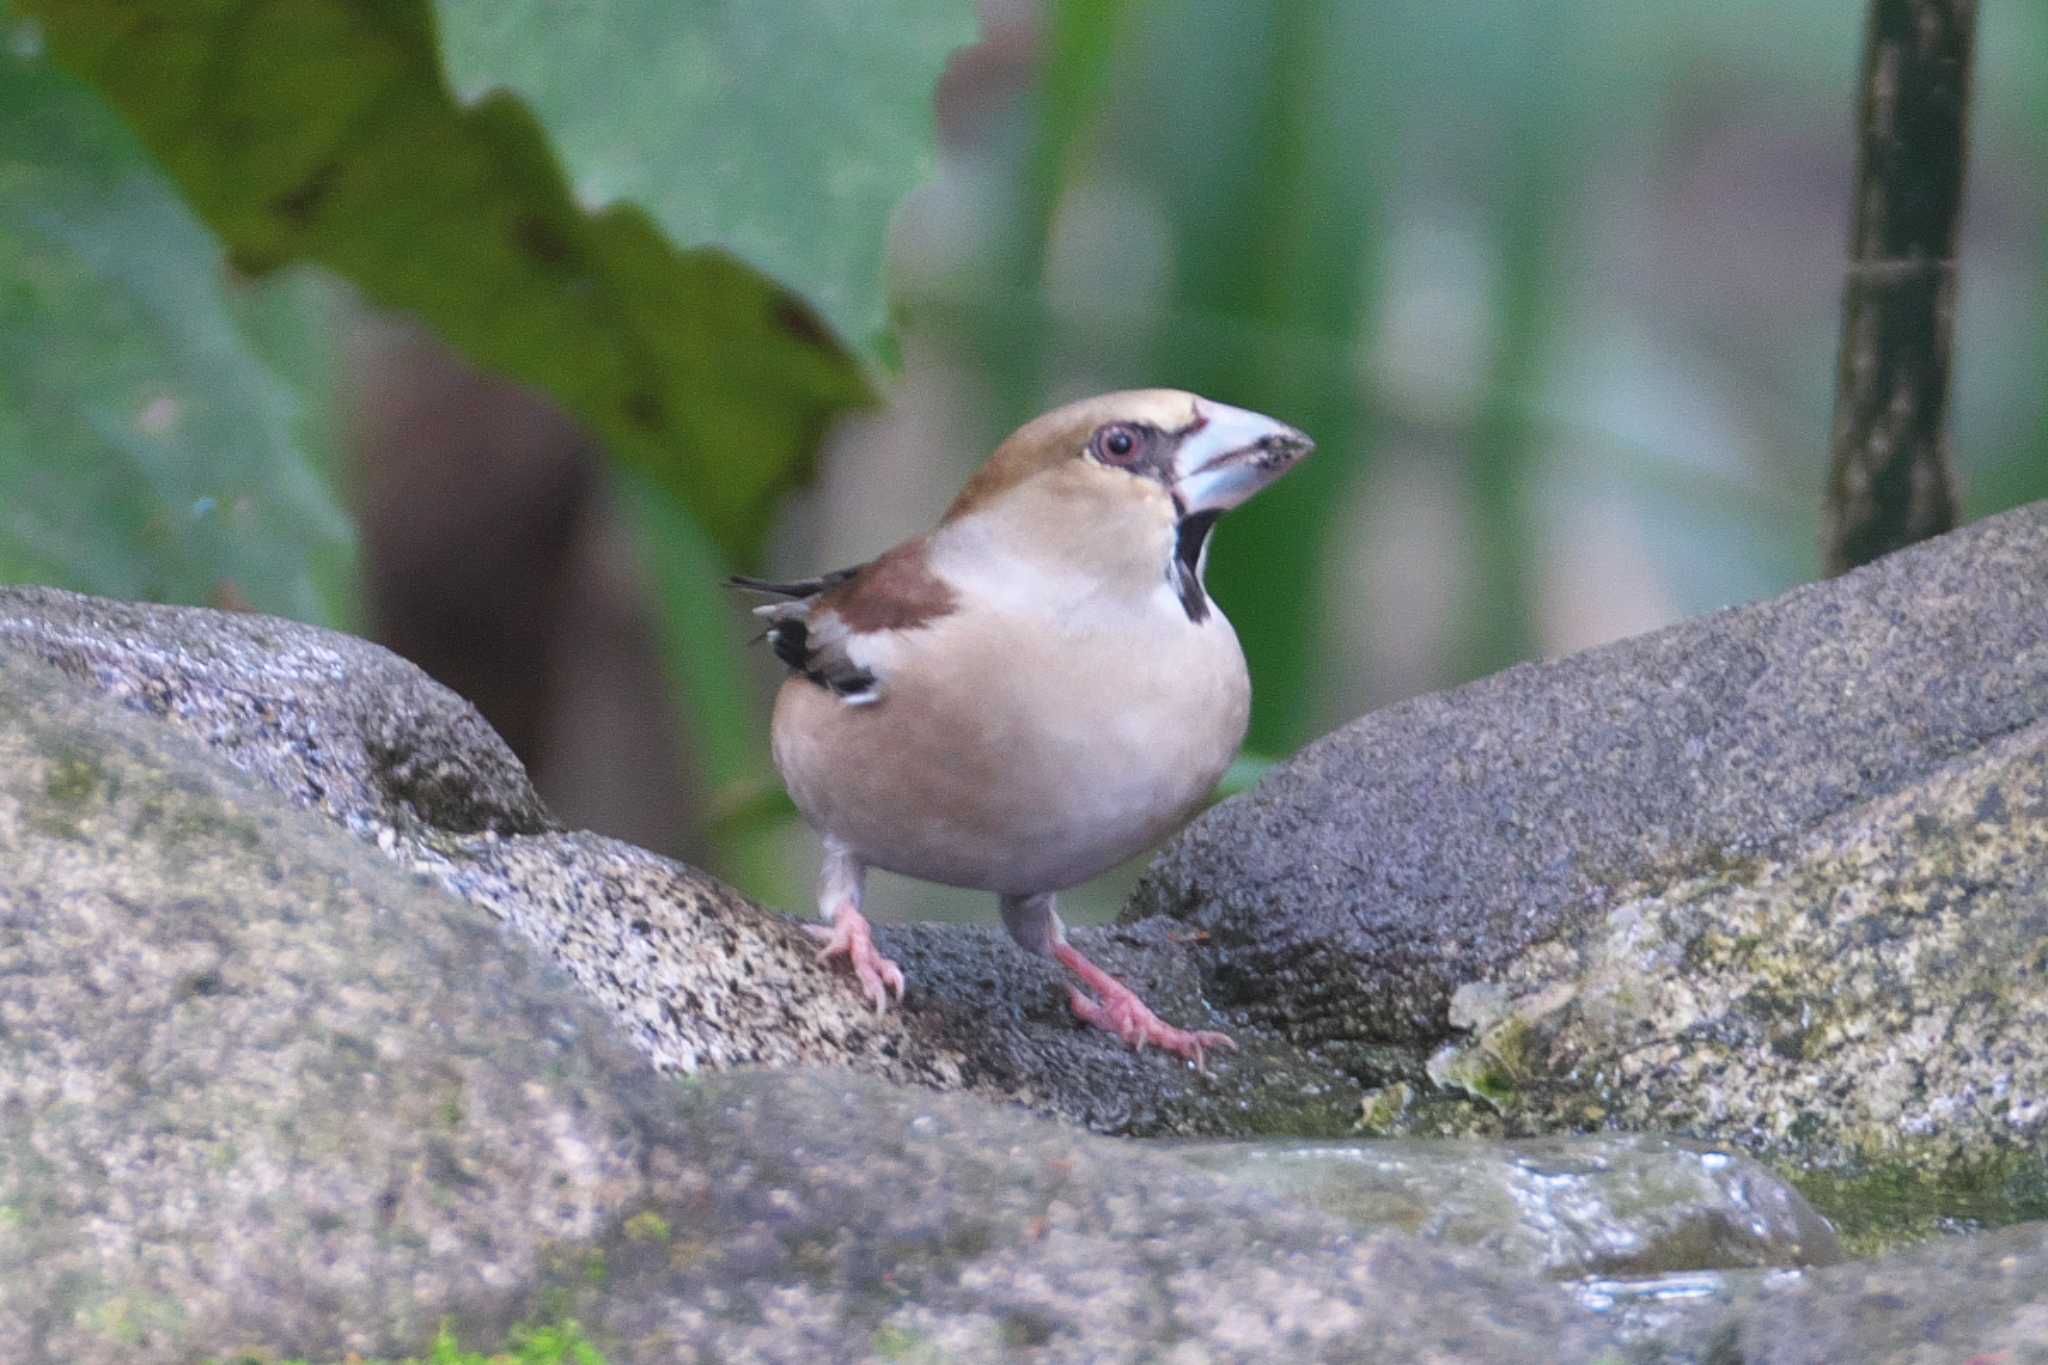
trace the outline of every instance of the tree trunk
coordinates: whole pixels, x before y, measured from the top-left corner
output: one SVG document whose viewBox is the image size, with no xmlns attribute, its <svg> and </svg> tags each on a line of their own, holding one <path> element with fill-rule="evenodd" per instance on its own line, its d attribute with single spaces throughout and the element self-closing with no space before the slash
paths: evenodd
<svg viewBox="0 0 2048 1365">
<path fill-rule="evenodd" d="M 1855 193 L 1824 536 L 1828 572 L 1838 573 L 1955 526 L 1958 504 L 1945 431 L 1957 286 L 1956 256 L 1976 0 L 1871 0 L 1862 77 Z"/>
</svg>

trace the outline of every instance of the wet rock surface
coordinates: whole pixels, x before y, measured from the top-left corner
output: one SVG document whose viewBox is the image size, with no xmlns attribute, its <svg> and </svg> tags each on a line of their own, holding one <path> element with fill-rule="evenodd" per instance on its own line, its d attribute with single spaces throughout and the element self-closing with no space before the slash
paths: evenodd
<svg viewBox="0 0 2048 1365">
<path fill-rule="evenodd" d="M 1334 734 L 1192 827 L 1148 874 L 1126 923 L 1077 938 L 1178 1022 L 1230 1031 L 1245 1046 L 1200 1073 L 1077 1026 L 1056 975 L 988 929 L 892 925 L 880 936 L 912 978 L 905 1008 L 873 1016 L 799 928 L 694 869 L 552 822 L 502 743 L 460 702 L 375 646 L 284 622 L 0 588 L 0 1359 L 151 1360 L 247 1346 L 282 1354 L 418 1351 L 444 1314 L 486 1340 L 541 1313 L 577 1316 L 621 1359 L 1116 1358 L 1734 1361 L 2048 1359 L 2048 1244 L 2035 1224 L 1844 1264 L 1796 1198 L 1745 1162 L 1715 1188 L 1702 1148 L 1614 1132 L 1675 1133 L 1769 1159 L 1866 1251 L 1904 1236 L 2048 1216 L 2048 995 L 2048 507 L 2032 507 L 1770 602 L 1393 708 Z M 998 1099 L 1126 1135 L 1606 1135 L 1598 1162 L 1573 1147 L 1462 1147 L 1495 1175 L 1421 1179 L 1442 1148 L 1359 1148 L 1399 1177 L 1376 1206 L 1295 1177 L 1287 1144 L 1233 1149 L 1263 1190 L 986 1101 Z M 1652 1201 L 1654 1158 L 1676 1154 L 1695 1184 Z"/>
<path fill-rule="evenodd" d="M 1989 1233 L 1940 1240 L 1892 1255 L 1809 1271 L 1701 1277 L 1690 1295 L 1675 1293 L 1659 1308 L 1602 1312 L 1630 1341 L 1618 1358 L 1640 1365 L 1944 1365 L 2039 1365 L 2048 1359 L 2048 1224 L 2032 1223 Z M 1673 1280 L 1665 1287 L 1678 1292 L 1685 1287 Z"/>
<path fill-rule="evenodd" d="M 2048 505 L 2035 505 L 1909 550 L 1840 580 L 1374 714 L 1313 745 L 1253 790 L 1198 819 L 1149 871 L 1132 912 L 1165 911 L 1217 946 L 1205 984 L 1212 1000 L 1285 1032 L 1364 1084 L 1360 1117 L 1379 1134 L 1521 1134 L 1625 1128 L 1734 1140 L 1835 1192 L 1905 1185 L 2003 1207 L 2004 1218 L 2042 1215 L 2048 1084 L 2048 753 Z"/>
<path fill-rule="evenodd" d="M 1605 1329 L 1553 1287 L 1396 1234 L 1369 1236 L 1172 1158 L 1003 1107 L 830 1070 L 740 1071 L 688 1083 L 657 1075 L 586 993 L 488 917 L 157 724 L 18 659 L 0 658 L 0 1358 L 25 1365 L 176 1361 L 236 1352 L 264 1359 L 419 1355 L 445 1319 L 469 1342 L 501 1342 L 517 1324 L 573 1318 L 612 1361 L 1004 1359 L 1023 1347 L 1045 1360 L 1356 1358 L 1514 1362 L 1601 1349 Z"/>
<path fill-rule="evenodd" d="M 2048 1211 L 2039 1194 L 2048 1124 L 2048 723 L 2029 726 L 1894 793 L 1856 807 L 1770 855 L 1621 902 L 1576 935 L 1524 955 L 1491 981 L 1456 994 L 1452 1014 L 1471 1031 L 1433 1058 L 1433 1074 L 1482 1098 L 1510 1127 L 1551 1129 L 1600 1123 L 1732 1138 L 1793 1168 L 1962 1187 L 2009 1186 L 2005 1217 Z"/>
<path fill-rule="evenodd" d="M 1344 1142 L 1249 1142 L 1176 1144 L 1171 1150 L 1185 1159 L 1297 1203 L 1331 1212 L 1367 1229 L 1390 1228 L 1418 1234 L 1433 1242 L 1482 1250 L 1497 1263 L 1554 1277 L 1638 1278 L 1710 1270 L 1833 1264 L 1844 1256 L 1833 1229 L 1784 1181 L 1731 1148 L 1634 1135 L 1491 1143 L 1373 1139 Z"/>
<path fill-rule="evenodd" d="M 1569 1286 L 1578 1302 L 1599 1317 L 1620 1339 L 1610 1359 L 1630 1365 L 1962 1365 L 2041 1365 L 2048 1360 L 2048 1223 L 2036 1222 L 1968 1236 L 1944 1237 L 1892 1254 L 1819 1268 L 1706 1271 L 1624 1279 L 1584 1279 Z"/>
</svg>

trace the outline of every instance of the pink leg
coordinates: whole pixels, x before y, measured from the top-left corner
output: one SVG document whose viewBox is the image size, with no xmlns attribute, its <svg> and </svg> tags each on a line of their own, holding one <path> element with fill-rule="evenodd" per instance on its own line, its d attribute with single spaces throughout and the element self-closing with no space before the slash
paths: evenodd
<svg viewBox="0 0 2048 1365">
<path fill-rule="evenodd" d="M 1070 996 L 1073 1012 L 1085 1022 L 1112 1033 L 1139 1051 L 1149 1044 L 1194 1061 L 1199 1069 L 1203 1064 L 1205 1050 L 1220 1048 L 1236 1051 L 1236 1043 L 1226 1035 L 1212 1031 L 1186 1031 L 1164 1023 L 1130 989 L 1062 940 L 1054 943 L 1051 951 L 1056 961 L 1075 974 L 1098 999 L 1077 988 Z"/>
<path fill-rule="evenodd" d="M 881 955 L 873 943 L 870 926 L 860 909 L 865 868 L 858 858 L 835 838 L 827 836 L 820 882 L 820 903 L 831 924 L 807 926 L 809 931 L 825 943 L 816 956 L 821 963 L 840 956 L 847 958 L 863 992 L 878 1013 L 886 1009 L 890 992 L 900 1003 L 905 987 L 904 975 L 893 961 Z"/>
<path fill-rule="evenodd" d="M 846 956 L 864 992 L 878 1014 L 886 1009 L 890 992 L 901 1002 L 906 980 L 897 965 L 878 951 L 873 943 L 869 924 L 860 911 L 849 903 L 842 903 L 829 926 L 815 925 L 806 926 L 810 933 L 825 942 L 816 955 L 821 963 L 837 956 Z"/>
</svg>

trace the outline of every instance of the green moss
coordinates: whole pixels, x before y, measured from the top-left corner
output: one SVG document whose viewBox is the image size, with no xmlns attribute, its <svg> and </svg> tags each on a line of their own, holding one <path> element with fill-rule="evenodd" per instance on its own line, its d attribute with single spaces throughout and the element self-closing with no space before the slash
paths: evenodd
<svg viewBox="0 0 2048 1365">
<path fill-rule="evenodd" d="M 127 1347 L 142 1346 L 174 1336 L 183 1322 L 184 1310 L 179 1301 L 163 1296 L 137 1292 L 115 1294 L 85 1308 L 82 1316 L 99 1335 Z"/>
<path fill-rule="evenodd" d="M 1382 1136 L 1389 1134 L 1408 1109 L 1413 1099 L 1413 1090 L 1405 1082 L 1366 1091 L 1361 1097 L 1357 1129 L 1369 1135 Z"/>
<path fill-rule="evenodd" d="M 1442 1053 L 1430 1063 L 1429 1076 L 1437 1085 L 1462 1092 L 1500 1110 L 1506 1111 L 1517 1102 L 1521 1089 L 1534 1076 L 1534 1030 L 1522 1018 L 1510 1016 L 1453 1052 Z"/>
<path fill-rule="evenodd" d="M 253 820 L 240 816 L 223 803 L 189 790 L 173 790 L 144 796 L 134 803 L 128 830 L 130 838 L 170 854 L 197 844 L 203 852 L 211 845 L 226 845 L 244 851 L 258 851 L 264 843 L 263 829 Z"/>
<path fill-rule="evenodd" d="M 1227 1112 L 1227 1127 L 1220 1118 L 1217 1126 L 1233 1135 L 1246 1138 L 1336 1138 L 1354 1134 L 1358 1116 L 1356 1093 L 1340 1085 L 1325 1083 L 1321 1092 L 1312 1095 L 1288 1094 L 1278 1086 L 1262 1086 L 1233 1098 L 1239 1102 Z"/>
<path fill-rule="evenodd" d="M 605 1356 L 583 1337 L 577 1323 L 566 1320 L 555 1324 L 515 1329 L 500 1348 L 489 1352 L 464 1349 L 451 1327 L 444 1322 L 425 1356 L 388 1360 L 364 1360 L 353 1355 L 346 1358 L 347 1365 L 607 1365 Z M 302 1359 L 278 1361 L 266 1354 L 246 1354 L 214 1358 L 214 1365 L 331 1365 Z"/>
<path fill-rule="evenodd" d="M 668 1243 L 672 1236 L 672 1230 L 667 1220 L 659 1214 L 649 1210 L 633 1215 L 624 1222 L 623 1231 L 629 1241 Z"/>
<path fill-rule="evenodd" d="M 933 1344 L 914 1331 L 891 1325 L 884 1325 L 875 1332 L 870 1342 L 872 1358 L 890 1362 L 900 1362 L 904 1365 L 940 1365 L 944 1358 Z"/>
<path fill-rule="evenodd" d="M 83 805 L 108 779 L 96 759 L 75 749 L 64 749 L 52 756 L 53 762 L 44 784 L 44 795 L 52 804 L 75 809 Z"/>
<path fill-rule="evenodd" d="M 1986 1229 L 2048 1217 L 2048 1157 L 2033 1153 L 2008 1152 L 1933 1168 L 1900 1161 L 1852 1169 L 1806 1170 L 1782 1164 L 1777 1168 L 1835 1227 L 1852 1256 L 1875 1255 L 1942 1234 Z"/>
<path fill-rule="evenodd" d="M 1799 1112 L 1785 1129 L 1787 1141 L 1793 1144 L 1803 1146 L 1816 1140 L 1826 1129 L 1827 1122 L 1824 1116 L 1815 1110 L 1807 1109 Z"/>
<path fill-rule="evenodd" d="M 55 838 L 77 841 L 83 837 L 79 823 L 103 786 L 115 786 L 95 757 L 67 742 L 59 740 L 46 744 L 41 751 L 51 764 L 43 782 L 44 803 L 28 815 L 29 826 L 37 832 Z"/>
</svg>

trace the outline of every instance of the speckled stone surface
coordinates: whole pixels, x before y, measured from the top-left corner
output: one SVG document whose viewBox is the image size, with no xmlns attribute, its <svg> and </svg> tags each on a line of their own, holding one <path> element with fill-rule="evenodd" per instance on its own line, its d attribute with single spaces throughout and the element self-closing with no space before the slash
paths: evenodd
<svg viewBox="0 0 2048 1365">
<path fill-rule="evenodd" d="M 1805 1034 L 1794 1059 L 1783 1026 L 1752 1011 L 1789 1009 L 1784 988 L 1832 930 L 1772 919 L 1787 951 L 1730 958 L 1671 920 L 1672 983 L 1720 999 L 1683 1037 L 1668 1036 L 1663 995 L 1643 1006 L 1654 1053 L 1558 1014 L 1537 1071 L 1517 1031 L 1474 1032 L 1545 1007 L 1577 962 L 1610 962 L 1620 975 L 1659 969 L 1598 945 L 1615 908 L 1755 884 L 1848 904 L 1904 875 L 1945 909 L 1917 918 L 1880 903 L 1859 914 L 1860 932 L 1913 942 L 1912 960 L 1948 961 L 1921 933 L 1952 934 L 1984 914 L 2021 964 L 2029 888 L 1945 874 L 1946 825 L 1915 816 L 1885 835 L 1883 867 L 1800 841 L 1893 797 L 1915 801 L 2048 714 L 2048 504 L 1990 520 L 1831 583 L 1376 713 L 1311 746 L 1248 794 L 1206 814 L 1156 861 L 1123 924 L 1075 938 L 1178 1023 L 1224 1029 L 1244 1045 L 1201 1072 L 1076 1025 L 1056 971 L 1016 950 L 994 927 L 888 926 L 880 938 L 911 979 L 905 1007 L 875 1016 L 795 925 L 695 869 L 552 823 L 502 744 L 465 704 L 377 646 L 305 626 L 200 610 L 127 605 L 32 589 L 0 589 L 0 653 L 26 654 L 171 726 L 538 942 L 617 1017 L 659 1068 L 688 1072 L 749 1064 L 836 1063 L 886 1078 L 1015 1099 L 1108 1133 L 1197 1135 L 1520 1132 L 1621 1122 L 1732 1136 L 1805 1162 L 1977 1166 L 2035 1132 L 1987 1033 L 1964 1029 L 1969 1055 L 1946 1047 L 1938 972 L 1917 974 L 1900 1009 Z M 1877 1044 L 1828 1041 L 1899 1026 L 1905 1068 L 1864 1076 Z M 1925 1127 L 1934 1113 L 1958 1115 L 1932 1142 L 1901 1148 L 1880 1133 L 1886 1121 Z M 1996 993 L 1998 1026 L 2032 1017 L 2026 995 Z M 2018 857 L 2035 816 L 2009 800 Z M 1713 1036 L 1768 1040 L 1762 1060 Z"/>
<path fill-rule="evenodd" d="M 0 649 L 36 659 L 131 708 L 168 722 L 287 797 L 372 840 L 476 833 L 541 834 L 560 828 L 545 811 L 515 756 L 475 709 L 394 654 L 352 637 L 262 615 L 122 602 L 37 587 L 0 587 Z"/>
<path fill-rule="evenodd" d="M 1606 1329 L 1554 1288 L 1392 1235 L 1367 1237 L 1172 1158 L 1002 1107 L 833 1070 L 743 1071 L 685 1083 L 657 1075 L 586 995 L 499 925 L 311 813 L 291 807 L 179 734 L 21 660 L 0 657 L 0 1359 L 27 1365 L 156 1362 L 244 1352 L 267 1358 L 417 1355 L 445 1319 L 470 1343 L 495 1344 L 518 1322 L 574 1317 L 613 1361 L 847 1361 L 880 1358 L 1059 1361 L 1369 1359 L 1494 1362 L 1598 1355 Z"/>
<path fill-rule="evenodd" d="M 1428 1048 L 1450 1036 L 1453 992 L 1497 975 L 1535 946 L 1589 924 L 1624 899 L 1768 852 L 1830 818 L 1905 787 L 2048 715 L 2048 504 L 2034 504 L 1897 554 L 1853 574 L 1562 660 L 1525 667 L 1378 711 L 1312 744 L 1248 792 L 1209 811 L 1166 848 L 1139 887 L 1126 916 L 1169 915 L 1215 945 L 1202 987 L 1218 1008 L 1315 1046 L 1378 1041 Z"/>
<path fill-rule="evenodd" d="M 406 868 L 489 911 L 541 946 L 610 1008 L 659 1067 L 683 1071 L 744 1064 L 835 1063 L 951 1089 L 966 1084 L 960 1052 L 900 1012 L 878 1017 L 812 958 L 816 947 L 792 921 L 765 911 L 709 875 L 614 840 L 560 829 L 539 801 L 518 761 L 472 707 L 387 650 L 351 637 L 273 618 L 97 599 L 45 589 L 0 588 L 0 652 L 26 655 L 188 735 L 299 806 L 335 822 Z"/>
<path fill-rule="evenodd" d="M 1677 1314 L 1621 1357 L 1634 1365 L 1995 1365 L 2048 1365 L 2048 1224 L 2032 1223 L 1986 1234 L 1938 1241 L 1888 1256 L 1735 1285 L 1723 1306 L 1698 1305 Z"/>
<path fill-rule="evenodd" d="M 33 659 L 192 738 L 299 806 L 334 822 L 408 869 L 497 916 L 543 949 L 608 1008 L 658 1068 L 686 1073 L 745 1065 L 838 1064 L 894 1080 L 1010 1098 L 1101 1131 L 1138 1134 L 1326 1131 L 1350 1125 L 1356 1105 L 1350 1090 L 1283 1039 L 1242 1029 L 1203 1000 L 1195 947 L 1169 925 L 1074 933 L 1075 941 L 1146 994 L 1169 1019 L 1236 1032 L 1245 1049 L 1201 1072 L 1156 1052 L 1141 1055 L 1072 1019 L 1057 970 L 1019 951 L 998 928 L 974 926 L 884 926 L 878 937 L 910 977 L 904 1008 L 873 1014 L 842 972 L 818 966 L 813 942 L 790 917 L 765 910 L 706 873 L 602 836 L 559 828 L 537 799 L 515 757 L 467 704 L 388 651 L 362 640 L 287 621 L 200 609 L 121 603 L 39 588 L 0 588 L 0 652 Z"/>
<path fill-rule="evenodd" d="M 1574 934 L 1534 949 L 1453 997 L 1452 1018 L 1468 1032 L 1436 1054 L 1430 1069 L 1446 1086 L 1468 1088 L 1518 1128 L 1593 1126 L 1669 1129 L 1733 1138 L 1801 1169 L 1882 1172 L 1890 1183 L 1917 1176 L 1970 1186 L 2006 1183 L 2039 1214 L 2048 1146 L 2048 721 L 2029 726 L 1896 791 L 1845 811 L 1777 851 L 1623 900 Z"/>
</svg>

